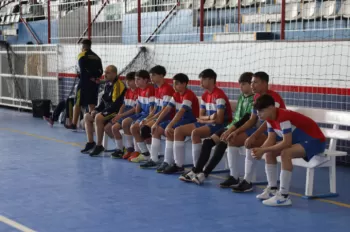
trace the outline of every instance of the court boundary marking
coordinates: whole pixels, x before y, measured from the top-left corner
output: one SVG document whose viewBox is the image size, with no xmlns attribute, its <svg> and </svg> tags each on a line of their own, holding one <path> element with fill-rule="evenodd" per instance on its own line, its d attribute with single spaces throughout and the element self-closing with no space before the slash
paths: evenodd
<svg viewBox="0 0 350 232">
<path fill-rule="evenodd" d="M 0 222 L 2 222 L 7 225 L 16 229 L 22 232 L 37 232 L 17 222 L 2 215 L 0 215 Z"/>
<path fill-rule="evenodd" d="M 83 147 L 83 145 L 78 143 L 63 141 L 65 140 L 61 140 L 35 134 L 13 129 L 7 128 L 0 128 L 0 130 L 4 131 L 8 131 L 14 133 L 16 133 L 33 137 L 40 139 L 51 141 L 59 143 L 73 146 L 78 147 Z M 322 202 L 331 204 L 350 209 L 350 204 L 348 204 L 336 201 L 325 199 L 316 198 L 314 199 L 308 199 L 311 200 L 316 200 Z M 213 174 L 210 174 L 210 177 L 212 177 L 216 179 L 225 179 L 225 177 Z M 298 193 L 292 192 L 288 193 L 293 196 L 302 197 L 303 195 Z M 257 185 L 255 186 L 259 188 L 262 189 L 263 189 L 267 186 Z M 1 218 L 1 214 L 0 216 Z"/>
</svg>

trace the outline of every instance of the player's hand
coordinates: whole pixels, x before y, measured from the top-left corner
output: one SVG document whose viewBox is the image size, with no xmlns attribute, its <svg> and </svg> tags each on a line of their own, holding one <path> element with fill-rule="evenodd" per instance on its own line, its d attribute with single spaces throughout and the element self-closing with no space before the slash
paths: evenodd
<svg viewBox="0 0 350 232">
<path fill-rule="evenodd" d="M 237 131 L 233 131 L 235 132 L 230 133 L 226 140 L 228 141 L 231 140 L 235 140 L 235 138 L 236 138 L 238 134 Z"/>
<path fill-rule="evenodd" d="M 199 118 L 197 118 L 197 122 L 200 123 L 204 124 L 205 122 L 205 121 Z"/>
<path fill-rule="evenodd" d="M 172 137 L 174 133 L 174 129 L 171 127 L 167 126 L 165 130 L 166 136 L 169 137 L 167 136 Z"/>
<path fill-rule="evenodd" d="M 226 130 L 220 137 L 220 141 L 221 140 L 226 142 L 229 135 L 230 135 L 231 131 L 230 130 Z"/>
<path fill-rule="evenodd" d="M 260 160 L 265 152 L 264 148 L 253 148 L 251 151 L 252 157 L 255 159 Z"/>
<path fill-rule="evenodd" d="M 117 122 L 121 117 L 121 115 L 117 114 L 111 121 L 113 124 Z"/>
<path fill-rule="evenodd" d="M 94 111 L 90 111 L 92 112 L 90 113 L 92 117 L 92 118 L 96 118 L 95 117 L 97 113 L 97 111 L 96 110 L 92 110 Z"/>
<path fill-rule="evenodd" d="M 139 125 L 140 125 L 141 128 L 143 125 L 146 125 L 146 119 L 145 119 L 141 121 Z"/>
<path fill-rule="evenodd" d="M 244 144 L 247 149 L 251 149 L 256 140 L 256 137 L 253 135 L 252 135 L 245 140 L 245 144 Z"/>
<path fill-rule="evenodd" d="M 158 126 L 159 125 L 155 123 L 151 128 L 151 134 L 153 135 L 155 132 Z"/>
</svg>

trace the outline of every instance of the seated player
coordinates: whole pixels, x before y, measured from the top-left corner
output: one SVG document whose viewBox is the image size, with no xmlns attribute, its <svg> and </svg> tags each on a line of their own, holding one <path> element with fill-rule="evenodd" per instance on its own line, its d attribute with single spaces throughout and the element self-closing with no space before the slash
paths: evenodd
<svg viewBox="0 0 350 232">
<path fill-rule="evenodd" d="M 176 128 L 174 132 L 174 152 L 175 164 L 166 168 L 163 172 L 164 174 L 181 173 L 184 171 L 184 161 L 185 159 L 184 142 L 186 136 L 191 136 L 192 142 L 192 152 L 193 164 L 196 165 L 202 145 L 201 140 L 202 139 L 210 136 L 220 129 L 225 127 L 232 119 L 232 110 L 228 98 L 222 89 L 219 89 L 216 85 L 217 74 L 211 69 L 207 69 L 198 74 L 201 81 L 201 86 L 206 90 L 202 96 L 200 108 L 200 115 L 196 123 L 187 124 Z M 187 174 L 183 174 L 184 178 L 191 179 Z"/>
<path fill-rule="evenodd" d="M 138 157 L 131 158 L 131 162 L 138 163 L 142 161 L 148 161 L 150 157 L 149 150 L 145 143 L 150 143 L 151 135 L 151 128 L 159 116 L 164 110 L 168 104 L 174 93 L 174 89 L 167 83 L 166 83 L 164 78 L 166 74 L 166 69 L 162 66 L 158 65 L 153 67 L 150 71 L 150 76 L 152 83 L 156 85 L 155 92 L 155 106 L 153 110 L 154 111 L 150 111 L 149 115 L 139 123 L 135 123 L 131 128 L 132 135 L 133 135 L 141 152 Z M 172 118 L 174 113 L 170 112 L 161 120 L 167 120 Z"/>
<path fill-rule="evenodd" d="M 154 86 L 150 82 L 150 76 L 147 70 L 141 70 L 135 73 L 135 82 L 137 87 L 139 88 L 137 102 L 136 106 L 135 113 L 122 121 L 122 126 L 124 133 L 126 145 L 127 152 L 123 155 L 122 159 L 126 159 L 130 160 L 138 157 L 140 153 L 139 151 L 135 151 L 134 147 L 142 150 L 147 152 L 147 148 L 144 143 L 140 143 L 141 147 L 138 146 L 137 142 L 133 143 L 133 136 L 131 130 L 133 123 L 139 125 L 141 121 L 145 119 L 153 110 L 155 105 L 155 93 Z"/>
<path fill-rule="evenodd" d="M 153 168 L 158 166 L 157 172 L 163 172 L 167 167 L 173 163 L 173 153 L 174 129 L 180 126 L 196 122 L 199 114 L 199 104 L 198 99 L 194 92 L 187 88 L 187 86 L 189 79 L 187 75 L 180 73 L 173 76 L 173 85 L 176 92 L 172 97 L 169 103 L 163 112 L 161 113 L 152 127 L 151 159 L 144 164 L 140 165 L 141 168 Z M 161 144 L 161 137 L 162 135 L 166 136 L 165 154 L 165 158 L 163 163 L 159 166 L 159 163 L 158 156 Z M 169 120 L 163 121 L 166 116 L 169 115 L 174 108 L 176 109 L 176 113 L 173 119 Z"/>
<path fill-rule="evenodd" d="M 194 169 L 187 176 L 192 177 L 191 182 L 192 181 L 198 184 L 201 184 L 217 165 L 220 161 L 224 155 L 225 151 L 227 147 L 227 137 L 234 131 L 245 123 L 249 119 L 253 104 L 253 98 L 254 94 L 252 93 L 251 84 L 253 73 L 247 72 L 241 75 L 239 79 L 241 94 L 238 99 L 237 105 L 234 118 L 230 125 L 215 132 L 211 137 L 204 140 L 201 151 L 200 156 Z M 230 155 L 232 156 L 228 156 L 228 162 L 230 170 L 230 175 L 228 179 L 224 182 L 219 185 L 222 187 L 231 187 L 239 183 L 238 180 L 238 171 L 236 159 L 234 159 L 238 156 L 234 156 Z M 214 153 L 208 164 L 207 163 L 210 157 L 211 152 L 214 145 L 215 147 Z M 180 177 L 185 181 L 191 181 L 182 177 Z M 204 168 L 205 164 L 207 166 Z"/>
<path fill-rule="evenodd" d="M 124 83 L 118 79 L 117 68 L 113 65 L 109 65 L 105 71 L 105 78 L 107 82 L 105 85 L 104 93 L 101 99 L 100 103 L 92 112 L 86 113 L 84 117 L 85 123 L 85 127 L 87 138 L 87 143 L 85 147 L 81 152 L 83 153 L 87 153 L 91 150 L 90 156 L 98 156 L 104 151 L 104 147 L 102 146 L 102 142 L 104 134 L 104 128 L 108 121 L 112 119 L 116 114 L 120 108 L 123 103 L 124 97 L 126 90 Z M 93 139 L 93 124 L 95 121 L 95 129 L 97 140 L 97 145 Z"/>
<path fill-rule="evenodd" d="M 126 91 L 123 104 L 120 109 L 118 113 L 105 127 L 105 131 L 110 137 L 114 137 L 116 144 L 116 151 L 111 154 L 111 158 L 122 158 L 123 154 L 123 149 L 124 149 L 122 137 L 120 130 L 122 126 L 122 121 L 126 118 L 135 113 L 136 103 L 138 97 L 138 93 L 139 89 L 136 87 L 135 78 L 135 72 L 131 72 L 126 75 L 126 84 L 128 88 Z"/>
<path fill-rule="evenodd" d="M 227 140 L 229 141 L 228 156 L 236 155 L 238 151 L 239 147 L 244 146 L 248 149 L 261 146 L 267 138 L 267 129 L 266 122 L 259 120 L 257 116 L 257 113 L 253 108 L 250 118 L 246 123 L 236 130 L 230 134 Z M 286 108 L 284 101 L 278 93 L 268 89 L 269 75 L 264 72 L 258 72 L 253 75 L 252 82 L 252 89 L 255 94 L 254 97 L 254 101 L 261 95 L 268 94 L 274 98 L 276 107 L 284 109 Z M 237 192 L 249 192 L 253 190 L 252 184 L 252 180 L 253 172 L 255 169 L 256 163 L 252 156 L 250 152 L 247 151 L 245 161 L 245 172 L 244 179 L 240 181 L 238 185 L 232 187 L 232 191 Z M 258 199 L 262 199 L 274 193 L 275 189 L 266 188 L 263 194 L 259 194 L 257 197 Z M 273 166 L 271 165 L 264 171 L 277 174 L 277 165 Z"/>
<path fill-rule="evenodd" d="M 321 154 L 325 151 L 326 141 L 325 137 L 318 125 L 311 119 L 297 112 L 276 108 L 274 98 L 269 95 L 263 95 L 258 98 L 254 104 L 254 108 L 261 119 L 267 121 L 268 133 L 268 138 L 261 147 L 253 148 L 252 151 L 252 156 L 256 159 L 261 159 L 264 153 L 266 156 L 265 160 L 266 166 L 270 164 L 277 165 L 276 157 L 281 155 L 280 190 L 272 197 L 263 201 L 263 205 L 274 206 L 286 206 L 292 204 L 291 199 L 288 197 L 293 168 L 292 159 L 298 158 L 302 158 L 309 162 L 313 156 Z M 275 173 L 267 172 L 269 184 L 270 187 L 277 187 L 277 178 L 275 177 Z M 276 137 L 279 137 L 282 141 L 277 143 Z M 273 180 L 272 184 L 269 180 Z"/>
</svg>

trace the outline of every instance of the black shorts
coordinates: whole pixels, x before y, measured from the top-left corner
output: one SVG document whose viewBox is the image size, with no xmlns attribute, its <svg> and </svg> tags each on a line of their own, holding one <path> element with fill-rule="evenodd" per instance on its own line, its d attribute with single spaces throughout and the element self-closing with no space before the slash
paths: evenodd
<svg viewBox="0 0 350 232">
<path fill-rule="evenodd" d="M 226 131 L 228 130 L 226 129 L 228 128 L 224 127 L 220 129 L 213 134 L 217 135 L 219 137 Z"/>
<path fill-rule="evenodd" d="M 78 86 L 76 95 L 75 102 L 76 105 L 85 107 L 89 105 L 97 105 L 98 99 L 98 85 L 94 86 L 90 86 L 87 88 Z"/>
</svg>

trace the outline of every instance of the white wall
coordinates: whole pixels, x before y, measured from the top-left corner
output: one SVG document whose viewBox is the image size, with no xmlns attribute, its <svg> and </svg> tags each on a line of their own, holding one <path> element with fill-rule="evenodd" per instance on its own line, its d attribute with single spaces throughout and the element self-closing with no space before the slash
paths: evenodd
<svg viewBox="0 0 350 232">
<path fill-rule="evenodd" d="M 235 82 L 241 73 L 248 71 L 256 72 L 259 71 L 264 71 L 271 75 L 271 83 L 276 84 L 304 86 L 314 86 L 337 87 L 346 88 L 350 86 L 349 82 L 350 62 L 350 42 L 346 41 L 340 42 L 256 42 L 234 43 L 172 44 L 146 44 L 152 58 L 151 65 L 158 64 L 165 66 L 168 72 L 169 77 L 179 72 L 186 73 L 192 79 L 197 79 L 199 72 L 206 68 L 211 68 L 218 72 L 218 81 L 226 81 Z M 115 64 L 120 70 L 131 61 L 138 51 L 137 45 L 93 45 L 93 50 L 102 58 L 104 65 L 111 64 Z M 74 45 L 61 45 L 60 52 L 61 63 L 60 70 L 68 72 L 69 68 L 76 63 L 76 59 L 80 50 L 80 46 Z"/>
</svg>

